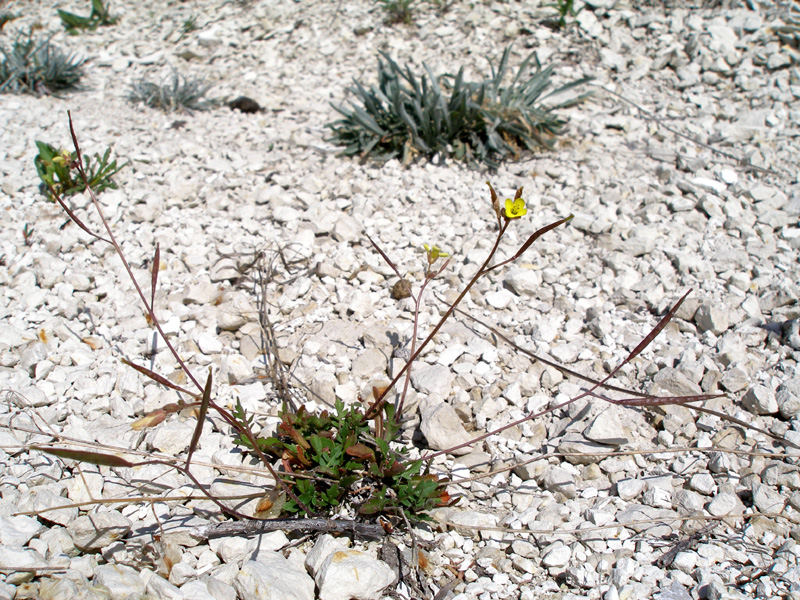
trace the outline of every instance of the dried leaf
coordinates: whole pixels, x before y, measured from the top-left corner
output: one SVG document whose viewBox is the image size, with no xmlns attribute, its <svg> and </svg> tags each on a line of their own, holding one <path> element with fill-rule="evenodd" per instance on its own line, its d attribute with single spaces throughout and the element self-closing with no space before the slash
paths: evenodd
<svg viewBox="0 0 800 600">
<path fill-rule="evenodd" d="M 360 443 L 350 446 L 345 449 L 345 453 L 349 456 L 362 460 L 366 460 L 370 462 L 376 462 L 375 454 L 373 450 L 362 443 Z"/>
<path fill-rule="evenodd" d="M 102 339 L 95 336 L 88 336 L 81 339 L 81 341 L 91 348 L 93 350 L 97 350 L 102 348 L 103 344 Z"/>
<path fill-rule="evenodd" d="M 152 411 L 130 425 L 133 430 L 140 430 L 156 426 L 157 425 L 165 420 L 167 416 L 167 412 L 162 408 Z"/>
<path fill-rule="evenodd" d="M 203 396 L 200 404 L 200 408 L 198 416 L 198 422 L 189 447 L 186 465 L 187 470 L 190 464 L 191 458 L 196 448 L 203 430 L 204 422 L 210 401 L 212 382 L 212 372 L 210 368 L 206 384 L 203 392 Z"/>
<path fill-rule="evenodd" d="M 89 451 L 36 446 L 31 446 L 31 448 L 37 450 L 63 458 L 102 466 L 115 467 L 133 467 L 134 464 L 116 455 L 112 455 Z"/>
<path fill-rule="evenodd" d="M 154 300 L 156 292 L 157 286 L 158 274 L 160 266 L 160 246 L 161 245 L 157 244 L 154 256 L 152 265 L 151 288 L 151 297 L 150 310 L 153 311 L 154 309 Z"/>
</svg>

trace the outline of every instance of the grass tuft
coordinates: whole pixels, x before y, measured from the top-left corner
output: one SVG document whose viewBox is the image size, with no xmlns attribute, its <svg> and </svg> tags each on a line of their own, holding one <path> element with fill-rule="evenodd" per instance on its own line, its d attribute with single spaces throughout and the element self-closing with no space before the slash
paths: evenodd
<svg viewBox="0 0 800 600">
<path fill-rule="evenodd" d="M 64 90 L 77 88 L 80 80 L 84 74 L 83 67 L 85 60 L 65 53 L 50 43 L 50 39 L 38 40 L 30 31 L 27 35 L 19 34 L 9 49 L 4 46 L 0 49 L 3 55 L 0 64 L 0 92 L 11 93 L 26 93 L 38 95 L 51 94 Z"/>
<path fill-rule="evenodd" d="M 85 17 L 72 13 L 58 9 L 57 12 L 67 32 L 71 34 L 77 34 L 81 30 L 93 30 L 100 26 L 112 25 L 116 23 L 117 18 L 111 16 L 108 7 L 104 5 L 103 0 L 91 0 L 91 12 L 89 16 Z"/>
<path fill-rule="evenodd" d="M 426 74 L 417 77 L 408 65 L 401 67 L 384 52 L 378 62 L 378 84 L 368 88 L 357 80 L 349 90 L 355 97 L 348 107 L 332 105 L 344 117 L 329 124 L 334 142 L 345 147 L 341 154 L 383 160 L 400 157 L 405 165 L 419 156 L 430 158 L 438 154 L 473 163 L 485 163 L 493 168 L 507 158 L 519 159 L 522 151 L 552 147 L 552 138 L 562 132 L 565 122 L 554 111 L 581 102 L 588 94 L 557 104 L 544 104 L 545 99 L 587 82 L 590 78 L 579 79 L 548 92 L 551 85 L 552 66 L 543 69 L 533 54 L 527 57 L 508 82 L 510 45 L 504 52 L 496 69 L 490 62 L 491 76 L 478 84 L 465 81 L 463 66 L 456 75 L 435 76 L 426 64 Z"/>
<path fill-rule="evenodd" d="M 167 112 L 203 110 L 211 108 L 218 103 L 214 100 L 205 98 L 206 93 L 212 88 L 201 78 L 187 78 L 173 71 L 171 76 L 167 76 L 159 82 L 151 81 L 146 76 L 131 85 L 127 98 L 134 103 L 142 103 L 146 106 Z"/>
<path fill-rule="evenodd" d="M 385 12 L 386 16 L 386 24 L 393 24 L 400 23 L 406 25 L 410 25 L 412 21 L 414 4 L 417 0 L 379 0 L 381 7 Z"/>
</svg>

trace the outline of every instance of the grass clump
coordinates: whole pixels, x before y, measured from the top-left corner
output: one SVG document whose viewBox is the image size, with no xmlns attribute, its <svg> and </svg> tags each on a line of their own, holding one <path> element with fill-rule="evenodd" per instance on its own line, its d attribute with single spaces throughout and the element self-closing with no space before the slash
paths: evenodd
<svg viewBox="0 0 800 600">
<path fill-rule="evenodd" d="M 34 158 L 36 170 L 42 182 L 42 187 L 47 190 L 48 196 L 53 199 L 57 196 L 68 196 L 83 192 L 88 186 L 98 193 L 108 188 L 117 189 L 117 184 L 110 178 L 128 164 L 117 165 L 116 159 L 110 160 L 111 148 L 107 148 L 102 156 L 95 154 L 93 159 L 85 157 L 85 169 L 87 177 L 87 182 L 77 175 L 72 167 L 78 159 L 77 153 L 64 150 L 59 151 L 53 146 L 43 141 L 35 141 L 40 153 Z"/>
<path fill-rule="evenodd" d="M 564 29 L 568 25 L 567 18 L 574 18 L 583 10 L 583 6 L 576 11 L 574 7 L 574 0 L 556 0 L 555 2 L 545 6 L 552 8 L 555 8 L 557 12 L 557 18 L 552 18 L 545 20 L 545 24 L 556 30 Z"/>
<path fill-rule="evenodd" d="M 215 100 L 206 99 L 205 95 L 211 87 L 201 78 L 187 78 L 173 71 L 171 76 L 167 76 L 159 82 L 153 81 L 146 76 L 131 85 L 127 98 L 134 103 L 142 103 L 146 106 L 168 112 L 202 110 L 210 108 L 216 104 Z"/>
<path fill-rule="evenodd" d="M 378 0 L 386 15 L 386 23 L 389 24 L 401 23 L 405 25 L 411 25 L 413 14 L 413 8 L 416 0 Z"/>
<path fill-rule="evenodd" d="M 50 43 L 50 39 L 38 40 L 30 32 L 26 35 L 20 34 L 8 49 L 4 46 L 0 49 L 2 56 L 0 63 L 0 92 L 13 93 L 28 93 L 37 95 L 50 94 L 63 90 L 77 88 L 80 80 L 84 74 L 83 67 L 85 60 L 65 53 Z"/>
<path fill-rule="evenodd" d="M 117 19 L 111 16 L 108 7 L 104 5 L 103 0 L 91 0 L 91 11 L 90 16 L 86 17 L 58 9 L 57 12 L 63 25 L 68 33 L 77 34 L 81 30 L 93 30 L 100 26 L 112 25 L 116 23 Z"/>
<path fill-rule="evenodd" d="M 507 47 L 496 69 L 490 62 L 491 76 L 478 84 L 465 81 L 463 66 L 455 76 L 447 75 L 436 77 L 426 64 L 426 73 L 417 78 L 408 65 L 401 67 L 384 52 L 378 62 L 378 83 L 368 88 L 356 80 L 349 90 L 355 97 L 348 107 L 333 105 L 343 118 L 327 125 L 332 131 L 332 140 L 345 147 L 341 154 L 383 160 L 399 157 L 406 164 L 418 156 L 432 157 L 439 154 L 470 162 L 485 163 L 494 169 L 503 159 L 520 157 L 521 151 L 552 147 L 552 138 L 561 132 L 565 123 L 554 111 L 582 101 L 586 95 L 557 104 L 544 104 L 545 99 L 586 82 L 591 78 L 578 79 L 549 92 L 553 67 L 543 68 L 531 53 L 507 83 L 511 47 Z"/>
</svg>

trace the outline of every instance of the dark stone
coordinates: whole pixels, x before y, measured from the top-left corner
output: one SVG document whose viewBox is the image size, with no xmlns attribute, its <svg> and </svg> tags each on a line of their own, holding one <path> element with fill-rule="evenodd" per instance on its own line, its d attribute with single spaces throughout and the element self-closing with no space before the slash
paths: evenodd
<svg viewBox="0 0 800 600">
<path fill-rule="evenodd" d="M 254 100 L 245 96 L 241 96 L 227 103 L 228 107 L 238 110 L 243 113 L 253 113 L 260 112 L 263 108 Z"/>
<path fill-rule="evenodd" d="M 409 282 L 404 279 L 400 279 L 392 288 L 391 293 L 391 297 L 396 300 L 400 300 L 411 296 L 411 286 Z"/>
</svg>

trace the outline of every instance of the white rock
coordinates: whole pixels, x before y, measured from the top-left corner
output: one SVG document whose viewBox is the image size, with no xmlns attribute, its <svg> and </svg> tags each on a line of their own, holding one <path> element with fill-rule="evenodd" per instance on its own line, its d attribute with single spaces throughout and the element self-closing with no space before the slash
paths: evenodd
<svg viewBox="0 0 800 600">
<path fill-rule="evenodd" d="M 698 177 L 693 179 L 692 178 L 692 183 L 703 189 L 719 194 L 723 193 L 726 189 L 726 185 L 723 183 L 709 178 L 703 177 Z"/>
<path fill-rule="evenodd" d="M 179 587 L 184 585 L 187 582 L 197 576 L 197 571 L 193 566 L 186 562 L 179 562 L 171 568 L 169 576 L 169 582 Z"/>
<path fill-rule="evenodd" d="M 332 235 L 335 240 L 339 241 L 354 242 L 360 239 L 363 227 L 362 223 L 353 217 L 347 214 L 340 214 L 333 228 Z"/>
<path fill-rule="evenodd" d="M 420 404 L 420 413 L 421 417 L 420 428 L 428 443 L 429 447 L 435 450 L 445 450 L 470 441 L 472 438 L 465 428 L 455 409 L 450 404 L 429 396 Z M 471 452 L 471 448 L 465 447 L 452 451 L 456 455 L 463 455 Z"/>
<path fill-rule="evenodd" d="M 95 583 L 105 586 L 109 590 L 112 600 L 125 600 L 130 597 L 140 595 L 144 593 L 146 588 L 145 584 L 136 570 L 129 566 L 116 564 L 98 566 L 95 570 Z"/>
<path fill-rule="evenodd" d="M 487 303 L 494 308 L 500 310 L 506 309 L 514 300 L 514 295 L 508 290 L 500 290 L 486 293 L 484 297 Z"/>
<path fill-rule="evenodd" d="M 729 325 L 729 312 L 720 307 L 703 304 L 697 309 L 694 318 L 700 332 L 710 331 L 716 335 L 720 335 L 728 329 Z"/>
<path fill-rule="evenodd" d="M 731 169 L 721 169 L 720 176 L 725 183 L 731 185 L 737 183 L 739 179 L 737 172 Z"/>
<path fill-rule="evenodd" d="M 36 519 L 27 515 L 11 516 L 2 515 L 0 518 L 0 545 L 5 546 L 25 546 L 31 539 L 39 534 L 45 527 Z"/>
<path fill-rule="evenodd" d="M 283 223 L 290 223 L 298 220 L 302 217 L 302 212 L 293 207 L 286 205 L 280 205 L 275 208 L 273 212 L 273 218 L 276 222 Z"/>
<path fill-rule="evenodd" d="M 568 498 L 575 498 L 577 494 L 574 475 L 568 470 L 558 467 L 551 467 L 546 470 L 542 479 L 542 483 L 546 489 L 554 493 L 558 492 Z"/>
<path fill-rule="evenodd" d="M 254 370 L 251 361 L 247 360 L 243 355 L 236 354 L 226 356 L 223 360 L 222 371 L 223 377 L 226 377 L 229 384 L 234 385 L 243 383 L 250 380 L 254 377 Z"/>
<path fill-rule="evenodd" d="M 188 449 L 193 434 L 196 426 L 196 422 L 187 421 L 181 422 L 174 418 L 166 421 L 160 424 L 153 430 L 150 443 L 153 448 L 170 456 L 176 456 Z"/>
<path fill-rule="evenodd" d="M 199 580 L 197 579 L 186 582 L 180 589 L 186 600 L 237 600 L 237 594 L 234 587 L 217 579 L 208 577 L 204 577 Z"/>
<path fill-rule="evenodd" d="M 261 553 L 271 553 L 280 551 L 284 547 L 289 544 L 289 540 L 283 531 L 276 531 L 267 533 L 255 537 L 255 551 L 252 557 L 253 560 L 257 560 Z"/>
<path fill-rule="evenodd" d="M 454 376 L 449 369 L 441 365 L 433 365 L 423 364 L 421 365 L 415 365 L 412 371 L 411 379 L 412 383 L 417 390 L 426 394 L 434 395 L 440 398 L 447 398 L 451 393 Z"/>
<path fill-rule="evenodd" d="M 385 354 L 380 350 L 376 348 L 369 348 L 360 354 L 352 363 L 352 372 L 353 376 L 363 378 L 378 378 L 385 376 L 388 365 L 388 360 Z"/>
<path fill-rule="evenodd" d="M 196 336 L 195 340 L 202 353 L 208 355 L 221 353 L 223 349 L 223 345 L 217 336 L 209 332 L 201 332 Z"/>
<path fill-rule="evenodd" d="M 675 557 L 672 565 L 677 568 L 686 573 L 692 573 L 697 565 L 698 557 L 697 552 L 679 552 Z M 663 593 L 659 596 L 663 598 Z"/>
<path fill-rule="evenodd" d="M 570 548 L 562 544 L 558 543 L 544 554 L 542 561 L 543 565 L 550 568 L 557 568 L 566 566 L 569 562 L 572 554 Z"/>
<path fill-rule="evenodd" d="M 184 294 L 183 299 L 183 304 L 213 305 L 221 295 L 221 291 L 218 285 L 211 282 L 209 276 L 202 276 L 196 283 L 189 285 Z"/>
<path fill-rule="evenodd" d="M 520 296 L 527 295 L 534 295 L 540 290 L 542 283 L 542 276 L 539 270 L 520 268 L 514 268 L 509 271 L 504 280 L 505 284 L 515 293 Z"/>
<path fill-rule="evenodd" d="M 47 521 L 61 525 L 66 526 L 74 520 L 78 515 L 78 508 L 72 506 L 72 501 L 65 497 L 57 495 L 49 489 L 42 487 L 38 487 L 30 490 L 19 500 L 18 507 L 20 511 L 29 512 L 35 512 L 39 513 L 41 518 Z M 56 508 L 61 506 L 71 506 L 68 508 Z"/>
<path fill-rule="evenodd" d="M 800 411 L 800 379 L 790 379 L 778 386 L 775 397 L 777 403 L 781 414 L 784 418 L 789 419 L 794 418 Z"/>
<path fill-rule="evenodd" d="M 35 366 L 40 362 L 45 360 L 48 355 L 47 347 L 41 342 L 36 341 L 31 344 L 22 351 L 19 363 L 19 367 L 32 374 Z"/>
<path fill-rule="evenodd" d="M 319 600 L 378 600 L 381 596 L 382 591 L 395 581 L 395 573 L 387 564 L 357 550 L 338 550 L 331 553 L 325 560 L 316 575 L 315 580 L 319 589 Z"/>
<path fill-rule="evenodd" d="M 125 368 L 117 374 L 116 389 L 123 398 L 128 401 L 137 398 L 141 398 L 144 392 L 140 374 L 134 370 L 129 368 Z"/>
<path fill-rule="evenodd" d="M 761 415 L 776 414 L 779 410 L 779 406 L 775 396 L 771 389 L 761 385 L 757 385 L 750 388 L 742 397 L 742 405 L 749 411 L 754 414 Z"/>
<path fill-rule="evenodd" d="M 782 512 L 787 499 L 773 487 L 762 484 L 755 484 L 752 488 L 752 494 L 753 504 L 757 507 L 759 511 L 766 513 L 778 513 Z"/>
<path fill-rule="evenodd" d="M 47 563 L 43 557 L 37 552 L 30 548 L 24 548 L 16 546 L 7 546 L 2 548 L 0 558 L 3 568 L 8 570 L 5 581 L 10 584 L 17 585 L 33 580 L 36 573 L 35 568 L 48 567 Z M 21 569 L 16 572 L 15 569 Z"/>
<path fill-rule="evenodd" d="M 145 588 L 147 593 L 157 598 L 167 600 L 183 600 L 185 596 L 182 590 L 165 579 L 154 573 L 150 573 Z"/>
<path fill-rule="evenodd" d="M 617 495 L 624 500 L 630 500 L 639 496 L 645 488 L 646 484 L 645 482 L 639 479 L 623 479 L 617 482 Z"/>
<path fill-rule="evenodd" d="M 708 512 L 714 516 L 722 516 L 730 514 L 740 514 L 744 512 L 744 506 L 738 496 L 732 493 L 718 493 L 707 506 Z"/>
<path fill-rule="evenodd" d="M 701 494 L 710 495 L 716 486 L 716 484 L 712 475 L 708 473 L 697 473 L 692 476 L 689 483 L 690 487 Z"/>
<path fill-rule="evenodd" d="M 314 600 L 315 584 L 313 579 L 306 573 L 295 568 L 281 555 L 275 553 L 270 556 L 265 555 L 260 557 L 258 562 L 254 561 L 246 562 L 234 580 L 233 584 L 240 597 L 250 600 Z"/>
<path fill-rule="evenodd" d="M 209 546 L 220 558 L 224 563 L 241 564 L 246 560 L 250 560 L 257 544 L 256 539 L 236 536 L 228 536 L 224 537 L 214 538 L 209 540 Z"/>
<path fill-rule="evenodd" d="M 345 551 L 349 548 L 338 539 L 329 534 L 325 534 L 320 537 L 306 556 L 305 565 L 306 568 L 315 578 L 320 568 L 329 555 L 337 551 Z"/>
<path fill-rule="evenodd" d="M 466 347 L 461 344 L 452 344 L 454 345 L 449 345 L 441 352 L 437 361 L 441 365 L 446 366 L 450 366 L 460 357 L 464 354 Z"/>
<path fill-rule="evenodd" d="M 617 446 L 628 443 L 631 433 L 629 428 L 623 424 L 623 419 L 625 415 L 624 409 L 611 405 L 601 412 L 584 431 L 584 436 L 588 439 L 595 442 Z"/>
<path fill-rule="evenodd" d="M 102 511 L 79 517 L 68 526 L 67 530 L 77 548 L 87 551 L 100 550 L 126 535 L 131 529 L 131 521 L 116 511 Z"/>
<path fill-rule="evenodd" d="M 550 355 L 561 363 L 564 364 L 569 364 L 576 361 L 582 348 L 582 344 L 575 342 L 558 342 L 550 348 Z"/>
</svg>

